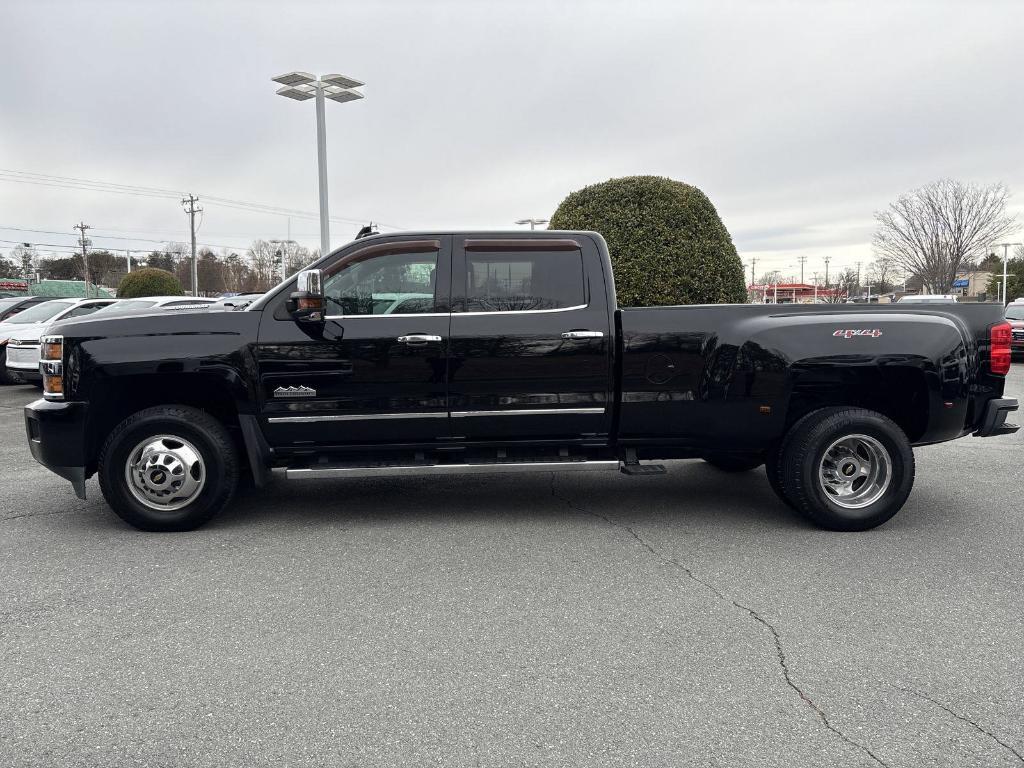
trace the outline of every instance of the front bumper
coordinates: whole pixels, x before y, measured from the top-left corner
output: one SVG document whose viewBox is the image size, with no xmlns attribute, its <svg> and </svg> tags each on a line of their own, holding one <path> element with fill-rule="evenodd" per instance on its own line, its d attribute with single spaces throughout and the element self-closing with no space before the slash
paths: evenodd
<svg viewBox="0 0 1024 768">
<path fill-rule="evenodd" d="M 87 464 L 85 431 L 87 404 L 82 402 L 54 402 L 40 399 L 26 406 L 24 412 L 28 441 L 31 453 L 38 462 L 56 474 L 70 481 L 78 497 L 86 499 L 85 485 Z"/>
<path fill-rule="evenodd" d="M 1020 426 L 1006 421 L 1009 414 L 1018 410 L 1018 400 L 1011 398 L 1001 398 L 988 401 L 980 429 L 973 436 L 984 437 L 1016 433 Z"/>
<path fill-rule="evenodd" d="M 39 370 L 40 354 L 40 348 L 38 345 L 32 346 L 18 346 L 9 343 L 7 347 L 6 364 L 7 368 L 18 371 L 19 373 L 34 372 L 38 374 Z"/>
</svg>

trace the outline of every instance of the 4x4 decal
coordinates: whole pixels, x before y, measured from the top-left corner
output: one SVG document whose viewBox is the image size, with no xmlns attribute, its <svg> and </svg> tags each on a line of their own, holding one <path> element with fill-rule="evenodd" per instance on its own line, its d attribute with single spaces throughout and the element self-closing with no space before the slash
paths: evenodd
<svg viewBox="0 0 1024 768">
<path fill-rule="evenodd" d="M 833 332 L 833 337 L 840 337 L 848 339 L 855 337 L 865 336 L 875 338 L 879 337 L 884 334 L 881 329 L 839 329 Z"/>
</svg>

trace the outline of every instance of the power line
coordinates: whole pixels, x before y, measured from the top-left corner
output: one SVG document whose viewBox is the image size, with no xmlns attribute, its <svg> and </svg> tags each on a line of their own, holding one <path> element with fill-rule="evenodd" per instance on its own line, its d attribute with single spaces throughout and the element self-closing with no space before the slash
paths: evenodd
<svg viewBox="0 0 1024 768">
<path fill-rule="evenodd" d="M 97 192 L 105 192 L 145 197 L 168 199 L 179 198 L 184 192 L 162 188 L 137 185 L 129 185 L 75 177 L 60 176 L 0 168 L 0 180 Z M 203 199 L 208 203 L 230 208 L 274 215 L 293 216 L 300 218 L 319 219 L 319 214 L 297 209 L 293 209 L 274 204 L 268 204 L 210 195 L 202 194 Z M 362 224 L 370 219 L 333 216 L 329 220 L 341 223 Z M 401 229 L 398 225 L 379 222 L 388 228 Z"/>
</svg>

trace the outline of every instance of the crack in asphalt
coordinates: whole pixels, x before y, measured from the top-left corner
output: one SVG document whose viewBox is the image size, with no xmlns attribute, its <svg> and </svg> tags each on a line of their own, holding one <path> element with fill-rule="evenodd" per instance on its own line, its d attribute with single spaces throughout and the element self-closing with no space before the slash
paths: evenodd
<svg viewBox="0 0 1024 768">
<path fill-rule="evenodd" d="M 683 572 L 688 578 L 704 587 L 716 597 L 745 612 L 771 634 L 775 647 L 777 659 L 787 686 L 797 693 L 800 699 L 812 709 L 824 727 L 847 744 L 861 751 L 884 768 L 892 768 L 868 747 L 852 739 L 831 723 L 826 714 L 817 704 L 794 680 L 791 675 L 781 637 L 776 627 L 753 609 L 727 597 L 724 593 L 712 584 L 696 575 L 692 569 L 675 559 L 661 553 L 642 537 L 631 526 L 580 506 L 556 490 L 555 485 L 556 476 L 552 472 L 551 479 L 551 496 L 561 501 L 571 509 L 579 513 L 600 519 L 609 525 L 625 531 L 648 552 L 663 563 L 670 564 Z"/>
<path fill-rule="evenodd" d="M 65 514 L 74 514 L 76 510 L 57 510 L 59 511 L 47 512 L 33 512 L 10 516 L 0 518 L 0 521 L 8 521 L 32 517 L 51 516 Z"/>
<path fill-rule="evenodd" d="M 970 725 L 979 732 L 989 737 L 1011 753 L 1022 763 L 1024 763 L 1024 756 L 1010 744 L 1006 743 L 995 734 L 970 718 L 955 711 L 941 702 L 924 693 L 911 688 L 894 686 L 895 689 L 918 697 L 931 703 L 951 715 L 957 719 Z"/>
</svg>

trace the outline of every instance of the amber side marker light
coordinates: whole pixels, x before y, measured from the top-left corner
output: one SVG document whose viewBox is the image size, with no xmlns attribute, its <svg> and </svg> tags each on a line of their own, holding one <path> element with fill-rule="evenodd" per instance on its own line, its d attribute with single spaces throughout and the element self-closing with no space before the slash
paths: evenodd
<svg viewBox="0 0 1024 768">
<path fill-rule="evenodd" d="M 43 380 L 43 394 L 45 399 L 52 400 L 60 400 L 64 398 L 63 379 L 63 337 L 58 335 L 48 335 L 41 338 L 40 370 Z"/>
</svg>

